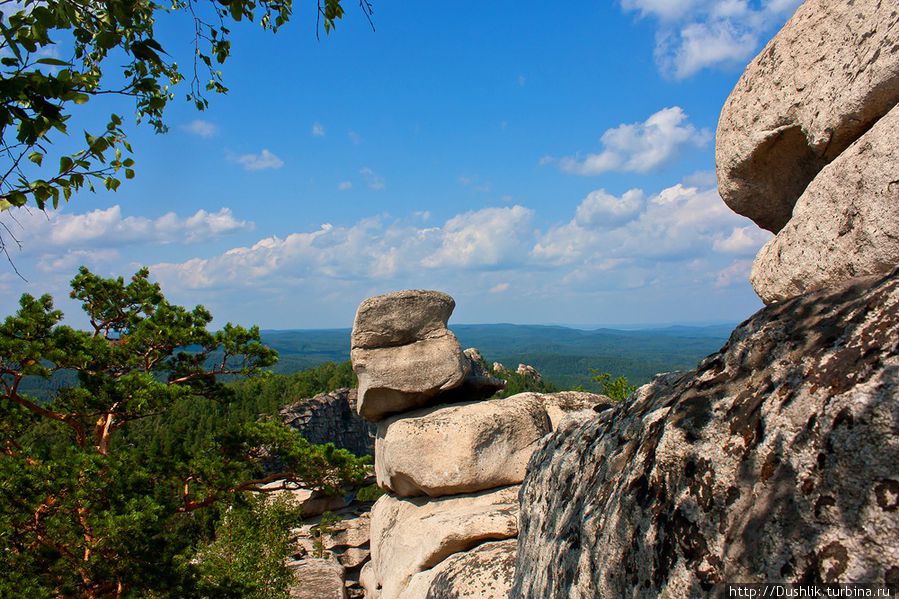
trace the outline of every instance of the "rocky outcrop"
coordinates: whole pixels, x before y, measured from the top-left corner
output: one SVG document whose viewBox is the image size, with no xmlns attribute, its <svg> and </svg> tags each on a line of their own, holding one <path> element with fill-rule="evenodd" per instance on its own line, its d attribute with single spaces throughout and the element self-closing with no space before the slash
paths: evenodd
<svg viewBox="0 0 899 599">
<path fill-rule="evenodd" d="M 280 413 L 285 423 L 294 428 L 311 443 L 316 444 L 333 443 L 336 447 L 345 449 L 358 456 L 373 455 L 375 427 L 359 416 L 356 409 L 357 393 L 356 389 L 341 388 L 290 404 L 281 409 Z"/>
<path fill-rule="evenodd" d="M 345 589 L 343 575 L 343 570 L 339 564 L 327 559 L 308 559 L 290 565 L 296 574 L 297 582 L 288 592 L 289 596 L 298 599 L 346 599 L 347 595 Z"/>
<path fill-rule="evenodd" d="M 801 196 L 795 206 L 792 218 L 780 232 L 762 248 L 754 263 L 751 278 L 753 286 L 766 303 L 779 301 L 853 277 L 890 271 L 899 261 L 899 128 L 899 107 L 895 107 L 818 174 Z"/>
<path fill-rule="evenodd" d="M 335 586 L 333 582 L 321 585 L 322 594 L 315 594 L 319 578 L 331 581 L 339 580 L 345 596 L 350 599 L 363 597 L 364 593 L 360 580 L 361 571 L 370 559 L 370 502 L 359 502 L 333 513 L 340 520 L 330 525 L 320 533 L 321 518 L 309 518 L 304 525 L 293 531 L 295 538 L 295 556 L 289 566 L 296 570 L 299 583 L 294 591 L 307 593 L 299 596 L 321 599 L 333 596 L 329 589 Z"/>
<path fill-rule="evenodd" d="M 518 396 L 502 400 L 468 402 L 413 411 L 381 421 L 378 425 L 376 448 L 376 473 L 379 486 L 402 496 L 428 495 L 434 497 L 466 493 L 519 483 L 523 480 L 527 463 L 538 440 L 551 430 L 547 412 L 539 398 Z"/>
<path fill-rule="evenodd" d="M 406 588 L 413 576 L 433 568 L 451 556 L 460 554 L 487 541 L 514 538 L 518 531 L 518 486 L 468 495 L 457 495 L 435 499 L 417 498 L 402 498 L 386 495 L 379 499 L 372 510 L 371 531 L 372 571 L 364 580 L 375 588 L 366 587 L 366 596 L 387 599 L 401 597 L 425 597 L 428 589 L 419 584 L 418 592 Z"/>
<path fill-rule="evenodd" d="M 486 398 L 505 386 L 504 382 L 487 375 L 483 369 L 476 368 L 473 359 L 463 353 L 455 336 L 446 326 L 455 304 L 451 296 L 435 291 L 407 290 L 366 299 L 358 308 L 351 337 L 351 359 L 359 384 L 358 413 L 367 419 L 376 422 L 390 415 L 438 403 Z"/>
<path fill-rule="evenodd" d="M 508 599 L 513 581 L 514 565 L 517 543 L 515 539 L 484 543 L 467 552 L 455 554 L 433 568 L 415 575 L 408 584 L 407 594 L 434 599 Z"/>
<path fill-rule="evenodd" d="M 899 8 L 893 0 L 856 0 L 852 2 L 834 2 L 827 0 L 807 0 L 744 72 L 721 112 L 716 139 L 716 162 L 720 197 L 736 212 L 752 219 L 760 226 L 776 233 L 791 219 L 794 204 L 817 174 L 899 103 Z"/>
<path fill-rule="evenodd" d="M 767 307 L 737 328 L 721 351 L 705 359 L 694 372 L 664 376 L 641 388 L 630 400 L 581 423 L 571 418 L 534 454 L 521 493 L 521 526 L 513 598 L 673 597 L 723 596 L 722 582 L 863 582 L 894 585 L 899 577 L 899 471 L 899 270 L 884 277 L 866 277 Z"/>
<path fill-rule="evenodd" d="M 585 419 L 593 417 L 595 414 L 611 407 L 614 402 L 608 396 L 580 391 L 561 391 L 563 392 L 545 393 L 526 392 L 513 396 L 517 399 L 532 398 L 542 404 L 549 418 L 552 430 L 557 429 L 565 418 Z"/>
</svg>

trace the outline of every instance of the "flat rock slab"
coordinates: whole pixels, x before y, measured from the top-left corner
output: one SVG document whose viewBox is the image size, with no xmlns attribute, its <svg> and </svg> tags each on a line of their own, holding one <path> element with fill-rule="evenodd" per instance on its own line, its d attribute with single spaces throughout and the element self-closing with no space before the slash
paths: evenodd
<svg viewBox="0 0 899 599">
<path fill-rule="evenodd" d="M 371 566 L 364 569 L 361 579 L 366 588 L 366 596 L 394 599 L 402 596 L 412 577 L 420 572 L 433 568 L 451 555 L 468 550 L 487 541 L 515 538 L 518 531 L 518 485 L 480 493 L 432 499 L 420 498 L 401 498 L 385 494 L 373 506 L 371 518 Z"/>
<path fill-rule="evenodd" d="M 403 594 L 402 599 L 508 599 L 512 587 L 517 543 L 516 539 L 485 543 L 470 550 L 452 555 L 433 568 L 414 576 Z"/>
<path fill-rule="evenodd" d="M 520 599 L 619 597 L 725 597 L 723 582 L 851 583 L 862 582 L 894 586 L 899 578 L 899 355 L 899 269 L 886 277 L 866 277 L 767 307 L 736 328 L 722 351 L 703 360 L 695 371 L 663 376 L 640 388 L 631 399 L 584 422 L 566 421 L 535 454 L 521 492 L 521 529 L 512 597 Z"/>
<path fill-rule="evenodd" d="M 402 496 L 426 495 L 434 497 L 463 493 L 520 483 L 524 478 L 528 461 L 540 438 L 551 431 L 550 420 L 540 399 L 529 396 L 516 396 L 511 398 L 462 403 L 422 409 L 386 419 L 378 424 L 375 454 L 375 470 L 379 486 Z"/>
<path fill-rule="evenodd" d="M 290 596 L 299 599 L 345 599 L 346 595 L 344 582 L 343 567 L 338 563 L 325 559 L 307 559 L 292 565 L 297 577 L 297 584 L 288 590 Z"/>
<path fill-rule="evenodd" d="M 351 336 L 351 348 L 374 349 L 409 344 L 443 332 L 455 306 L 454 298 L 442 292 L 426 290 L 406 290 L 368 298 L 361 303 L 357 310 Z"/>
<path fill-rule="evenodd" d="M 797 199 L 820 170 L 840 154 L 899 102 L 899 5 L 893 0 L 807 0 L 744 72 L 721 112 L 716 137 L 716 163 L 719 192 L 726 203 L 736 212 L 752 219 L 761 227 L 776 233 L 788 223 Z"/>
<path fill-rule="evenodd" d="M 761 249 L 753 265 L 751 281 L 756 293 L 767 303 L 784 300 L 809 291 L 836 284 L 857 276 L 890 272 L 899 262 L 899 107 L 895 107 L 818 174 L 801 196 L 794 209 L 792 218 L 782 230 Z"/>
</svg>

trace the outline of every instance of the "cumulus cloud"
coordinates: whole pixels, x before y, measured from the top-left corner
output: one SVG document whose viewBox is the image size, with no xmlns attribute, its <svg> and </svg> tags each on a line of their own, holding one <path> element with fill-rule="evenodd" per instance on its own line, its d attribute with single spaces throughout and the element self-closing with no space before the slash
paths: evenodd
<svg viewBox="0 0 899 599">
<path fill-rule="evenodd" d="M 746 0 L 622 0 L 622 9 L 638 12 L 640 16 L 658 20 L 655 54 L 656 61 L 663 73 L 678 79 L 684 79 L 706 68 L 745 64 L 759 48 L 763 39 L 785 21 L 803 0 L 763 0 L 757 3 Z"/>
<path fill-rule="evenodd" d="M 716 276 L 714 285 L 718 288 L 729 287 L 739 283 L 744 283 L 748 280 L 751 270 L 752 260 L 735 260 L 726 267 L 720 270 Z"/>
<path fill-rule="evenodd" d="M 181 217 L 171 212 L 154 219 L 141 216 L 124 216 L 119 204 L 106 209 L 99 209 L 79 214 L 69 214 L 62 211 L 39 212 L 34 211 L 20 215 L 18 219 L 25 245 L 38 247 L 53 246 L 68 248 L 87 247 L 109 247 L 137 243 L 169 244 L 174 243 L 195 243 L 209 240 L 236 231 L 253 229 L 253 222 L 236 219 L 229 208 L 223 208 L 216 212 L 209 212 L 202 209 L 187 217 Z"/>
<path fill-rule="evenodd" d="M 198 137 L 206 139 L 211 138 L 217 135 L 219 130 L 217 125 L 208 121 L 200 119 L 196 119 L 183 126 L 183 129 L 189 133 Z"/>
<path fill-rule="evenodd" d="M 645 193 L 637 189 L 630 190 L 619 198 L 600 190 L 589 194 L 577 208 L 573 220 L 549 229 L 540 236 L 532 251 L 534 259 L 553 265 L 580 264 L 615 266 L 640 262 L 685 262 L 717 253 L 749 255 L 757 251 L 767 238 L 765 234 L 756 232 L 750 222 L 730 211 L 720 198 L 714 188 L 704 189 L 676 184 L 645 199 Z"/>
<path fill-rule="evenodd" d="M 660 110 L 641 123 L 623 124 L 608 130 L 601 137 L 602 151 L 583 157 L 565 157 L 558 161 L 559 167 L 566 172 L 581 175 L 597 175 L 610 171 L 622 171 L 644 173 L 666 164 L 688 147 L 704 147 L 712 138 L 712 133 L 706 129 L 698 129 L 688 121 L 688 117 L 680 107 L 675 106 Z M 540 162 L 545 164 L 553 159 L 545 157 Z"/>
<path fill-rule="evenodd" d="M 248 247 L 238 247 L 211 258 L 195 258 L 179 263 L 158 263 L 151 268 L 161 280 L 179 288 L 193 289 L 226 286 L 253 286 L 261 282 L 277 280 L 280 284 L 321 279 L 363 281 L 383 280 L 406 276 L 420 277 L 423 272 L 435 272 L 503 269 L 526 260 L 533 237 L 528 225 L 534 212 L 521 206 L 488 208 L 451 217 L 441 226 L 429 227 L 418 224 L 422 220 L 414 214 L 411 220 L 389 220 L 385 217 L 364 219 L 350 226 L 323 225 L 315 231 L 294 233 L 285 237 L 267 237 Z"/>
<path fill-rule="evenodd" d="M 232 160 L 243 167 L 246 171 L 271 170 L 279 169 L 285 164 L 279 157 L 267 149 L 263 149 L 257 154 L 250 153 L 232 157 Z"/>
</svg>

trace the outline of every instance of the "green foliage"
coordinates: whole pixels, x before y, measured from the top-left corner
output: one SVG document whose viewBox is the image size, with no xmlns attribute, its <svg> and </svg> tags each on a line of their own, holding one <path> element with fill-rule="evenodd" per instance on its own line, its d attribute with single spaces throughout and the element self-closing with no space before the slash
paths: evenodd
<svg viewBox="0 0 899 599">
<path fill-rule="evenodd" d="M 168 51 L 158 42 L 155 27 L 159 13 L 179 13 L 192 20 L 194 33 L 189 63 L 193 66 L 186 99 L 201 111 L 208 107 L 207 93 L 227 93 L 220 67 L 231 56 L 231 22 L 256 21 L 266 30 L 277 31 L 292 15 L 292 0 L 221 0 L 201 3 L 194 0 L 174 0 L 169 4 L 159 4 L 151 0 L 108 0 L 104 2 L 85 2 L 78 0 L 25 0 L 18 5 L 5 1 L 0 21 L 0 138 L 3 152 L 10 158 L 10 166 L 0 171 L 0 211 L 32 204 L 42 210 L 49 203 L 54 207 L 85 186 L 93 191 L 98 184 L 115 192 L 123 179 L 134 178 L 133 159 L 122 154 L 132 151 L 122 127 L 122 115 L 112 113 L 103 131 L 83 132 L 84 144 L 75 153 L 50 152 L 56 137 L 69 134 L 68 123 L 75 107 L 103 94 L 133 98 L 138 122 L 145 119 L 158 132 L 166 131 L 163 114 L 185 74 Z M 340 0 L 318 0 L 318 14 L 327 33 L 344 14 Z M 364 14 L 370 19 L 372 5 L 366 0 L 359 3 Z M 67 56 L 65 60 L 51 57 L 61 52 Z M 0 249 L 6 249 L 1 238 Z"/>
<path fill-rule="evenodd" d="M 82 268 L 72 282 L 72 297 L 81 301 L 92 330 L 82 331 L 60 324 L 63 314 L 54 308 L 51 297 L 22 296 L 19 311 L 0 324 L 0 539 L 0 596 L 100 596 L 119 592 L 189 596 L 197 591 L 197 578 L 183 565 L 198 540 L 210 536 L 221 505 L 239 505 L 244 495 L 278 479 L 304 487 L 336 492 L 347 482 L 363 479 L 367 463 L 331 445 L 314 446 L 279 422 L 228 410 L 236 395 L 218 377 L 257 375 L 276 361 L 277 353 L 261 344 L 258 329 L 227 325 L 215 333 L 206 330 L 213 317 L 201 305 L 189 310 L 169 303 L 144 268 L 127 283 L 122 279 L 103 279 Z M 60 370 L 75 374 L 72 384 L 58 385 L 46 402 L 38 402 L 20 390 L 24 377 L 50 378 Z M 195 405 L 221 408 L 206 426 L 197 426 Z M 180 427 L 183 436 L 168 430 L 168 426 Z"/>
<path fill-rule="evenodd" d="M 638 386 L 630 384 L 626 377 L 620 376 L 613 378 L 609 372 L 601 373 L 591 368 L 592 380 L 600 385 L 601 389 L 601 393 L 607 396 L 614 401 L 619 402 L 623 401 L 629 397 L 631 393 L 637 390 Z"/>
<path fill-rule="evenodd" d="M 329 557 L 329 553 L 326 550 L 325 539 L 334 534 L 335 530 L 332 526 L 343 519 L 326 510 L 321 516 L 319 522 L 310 528 L 313 538 L 313 550 L 312 555 L 314 558 L 323 559 Z"/>
<path fill-rule="evenodd" d="M 355 500 L 362 502 L 375 501 L 383 495 L 384 491 L 376 484 L 372 484 L 367 486 L 360 488 L 355 495 Z"/>
<path fill-rule="evenodd" d="M 193 560 L 198 579 L 198 589 L 203 596 L 221 598 L 279 599 L 289 597 L 288 588 L 296 582 L 295 573 L 286 566 L 285 555 L 289 555 L 292 549 L 291 529 L 301 524 L 301 511 L 286 493 L 272 498 L 252 498 L 246 505 L 229 508 L 216 528 L 214 540 L 201 543 Z"/>
<path fill-rule="evenodd" d="M 497 372 L 490 367 L 489 370 L 490 374 L 496 377 L 501 378 L 507 381 L 506 388 L 495 395 L 498 398 L 505 398 L 520 393 L 526 392 L 549 393 L 560 390 L 555 385 L 543 379 L 538 379 L 530 375 L 524 374 L 520 374 L 514 371 L 508 370 Z"/>
</svg>

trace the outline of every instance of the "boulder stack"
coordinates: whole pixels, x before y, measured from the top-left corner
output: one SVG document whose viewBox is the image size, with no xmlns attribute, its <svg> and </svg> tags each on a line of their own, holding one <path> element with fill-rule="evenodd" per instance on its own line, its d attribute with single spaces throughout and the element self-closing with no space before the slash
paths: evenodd
<svg viewBox="0 0 899 599">
<path fill-rule="evenodd" d="M 571 406 L 579 414 L 597 404 L 607 405 L 607 398 L 589 394 L 577 401 L 533 393 L 486 401 L 506 384 L 490 375 L 477 350 L 463 350 L 446 324 L 455 304 L 450 296 L 434 291 L 403 291 L 367 299 L 359 306 L 352 335 L 352 361 L 359 380 L 358 412 L 376 424 L 375 467 L 378 486 L 388 492 L 375 503 L 371 515 L 371 561 L 364 566 L 360 579 L 370 599 L 415 599 L 451 597 L 506 598 L 511 587 L 518 526 L 518 494 L 528 461 L 541 438 L 553 429 L 547 407 Z"/>
<path fill-rule="evenodd" d="M 888 273 L 899 261 L 899 154 L 895 145 L 899 135 L 899 10 L 896 3 L 882 0 L 858 0 L 851 2 L 808 0 L 747 68 L 721 111 L 716 140 L 716 163 L 720 196 L 732 209 L 777 234 L 757 256 L 750 279 L 758 295 L 768 304 L 864 275 Z"/>
</svg>

